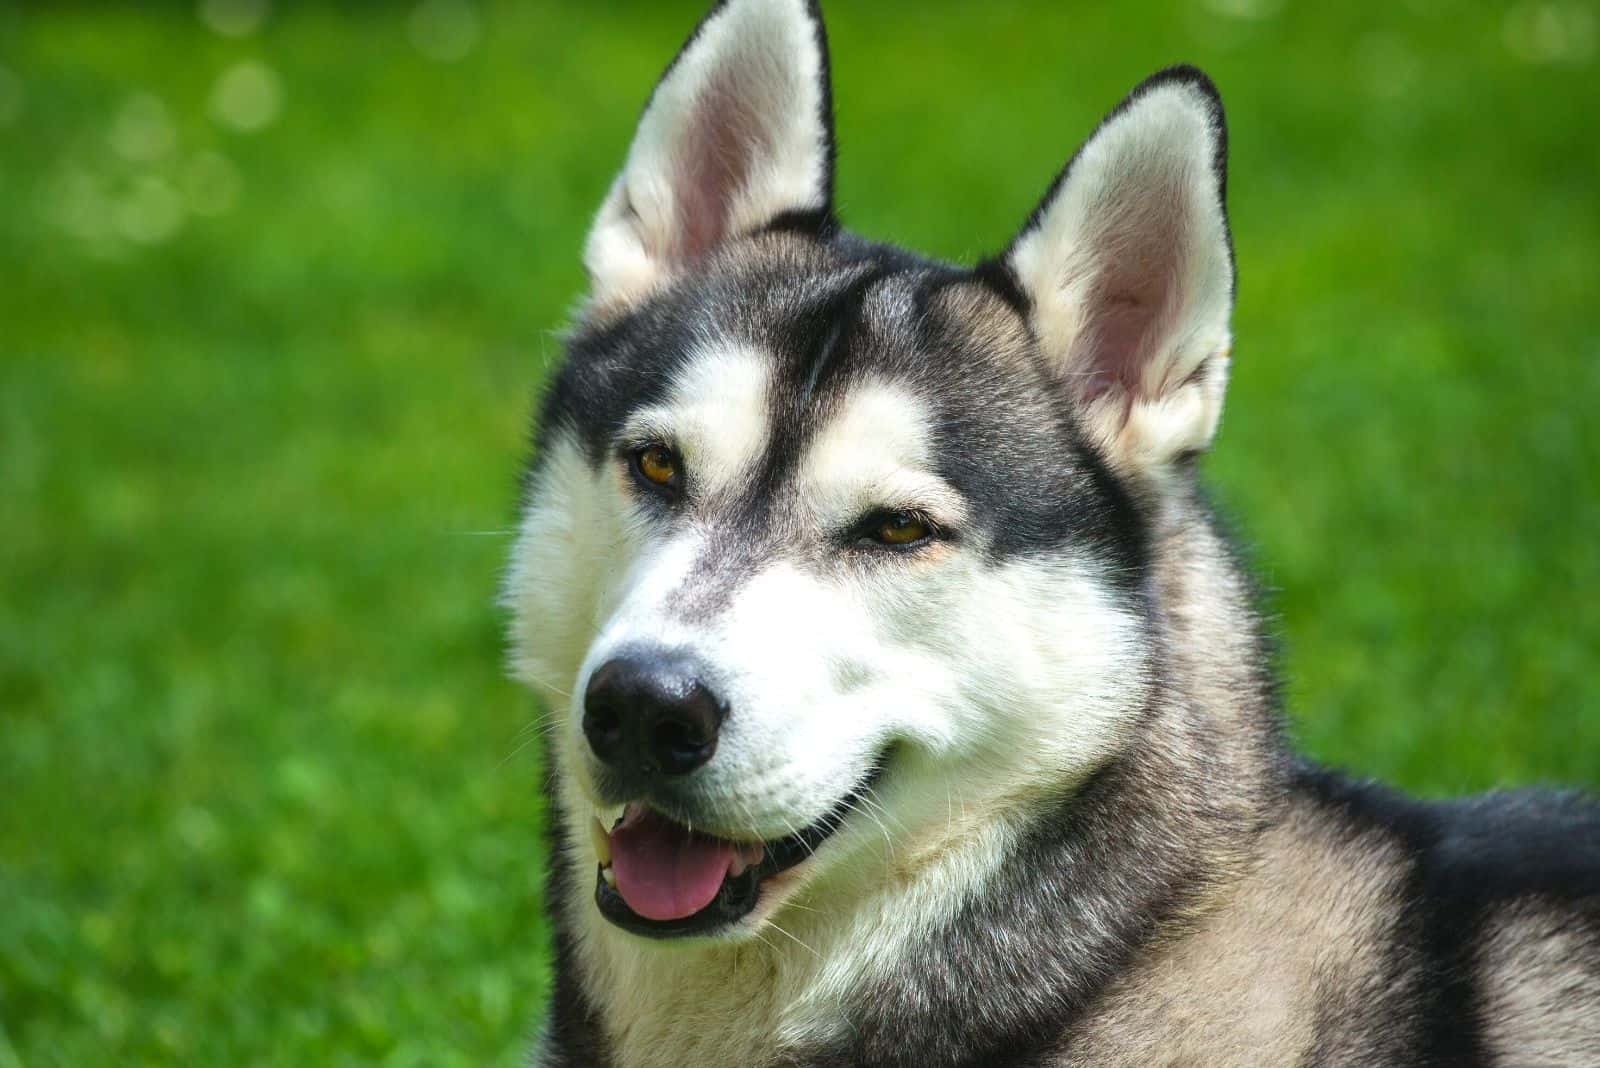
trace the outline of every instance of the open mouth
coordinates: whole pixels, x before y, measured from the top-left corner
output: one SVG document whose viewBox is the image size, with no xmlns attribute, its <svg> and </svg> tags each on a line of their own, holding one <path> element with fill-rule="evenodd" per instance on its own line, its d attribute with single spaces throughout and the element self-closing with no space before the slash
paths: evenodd
<svg viewBox="0 0 1600 1068">
<path fill-rule="evenodd" d="M 801 863 L 836 832 L 862 797 L 874 786 L 883 769 L 879 762 L 859 784 L 820 819 L 794 835 L 772 841 L 740 842 L 696 832 L 639 802 L 629 804 L 615 826 L 608 831 L 595 819 L 590 826 L 600 863 L 597 867 L 595 901 L 602 915 L 621 928 L 650 938 L 670 938 L 709 934 L 735 923 L 755 909 L 765 881 Z"/>
</svg>

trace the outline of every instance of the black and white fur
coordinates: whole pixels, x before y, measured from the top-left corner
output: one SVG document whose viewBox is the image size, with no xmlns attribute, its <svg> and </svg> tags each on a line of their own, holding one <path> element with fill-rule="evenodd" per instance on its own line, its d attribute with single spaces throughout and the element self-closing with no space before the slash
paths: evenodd
<svg viewBox="0 0 1600 1068">
<path fill-rule="evenodd" d="M 849 235 L 832 213 L 834 155 L 827 50 L 819 9 L 805 0 L 725 0 L 708 14 L 656 87 L 584 254 L 592 287 L 545 400 L 506 599 L 515 614 L 513 664 L 548 704 L 554 994 L 536 1066 L 1355 1065 L 1580 1065 L 1600 1062 L 1600 813 L 1578 797 L 1523 793 L 1429 805 L 1310 766 L 1286 746 L 1258 597 L 1197 484 L 1196 460 L 1216 434 L 1228 372 L 1234 275 L 1225 201 L 1226 132 L 1217 90 L 1194 68 L 1166 69 L 1141 83 L 1094 131 L 1002 254 L 969 269 Z M 677 788 L 644 800 L 683 821 L 737 840 L 774 840 L 818 819 L 878 765 L 882 777 L 814 856 L 766 889 L 755 913 L 719 936 L 661 944 L 612 926 L 595 907 L 590 823 L 634 799 L 609 796 L 580 730 L 582 693 L 597 663 L 641 641 L 684 651 L 710 667 L 730 709 L 715 758 Z M 666 439 L 685 463 L 686 496 L 669 507 L 641 493 L 625 467 L 629 446 Z M 939 535 L 910 553 L 850 541 L 853 524 L 876 509 L 915 509 Z"/>
</svg>

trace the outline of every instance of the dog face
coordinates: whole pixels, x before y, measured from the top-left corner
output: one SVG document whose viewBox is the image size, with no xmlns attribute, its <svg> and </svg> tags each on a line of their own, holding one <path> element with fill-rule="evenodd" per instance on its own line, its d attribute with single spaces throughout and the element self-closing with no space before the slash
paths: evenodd
<svg viewBox="0 0 1600 1068">
<path fill-rule="evenodd" d="M 1171 70 L 1140 85 L 1077 155 L 1004 254 L 972 270 L 943 265 L 842 233 L 832 215 L 832 131 L 823 30 L 815 7 L 800 0 L 728 0 L 710 12 L 658 85 L 587 244 L 591 294 L 547 398 L 507 595 L 515 614 L 514 666 L 544 696 L 570 851 L 595 877 L 595 908 L 614 924 L 649 937 L 748 935 L 797 891 L 878 856 L 937 851 L 958 806 L 997 812 L 1031 794 L 1066 791 L 1116 752 L 1123 729 L 1145 704 L 1153 640 L 1145 567 L 1163 505 L 1216 428 L 1226 370 L 1232 273 L 1222 195 L 1223 122 L 1214 92 L 1197 71 Z"/>
</svg>

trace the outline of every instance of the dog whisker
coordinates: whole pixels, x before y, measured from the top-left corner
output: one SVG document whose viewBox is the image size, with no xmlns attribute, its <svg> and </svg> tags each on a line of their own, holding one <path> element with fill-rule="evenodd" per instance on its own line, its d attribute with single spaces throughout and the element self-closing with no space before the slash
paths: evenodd
<svg viewBox="0 0 1600 1068">
<path fill-rule="evenodd" d="M 812 947 L 770 919 L 765 921 L 765 925 L 777 931 L 811 954 L 819 960 L 822 959 L 821 955 Z"/>
<path fill-rule="evenodd" d="M 809 906 L 800 904 L 792 900 L 783 903 L 783 908 L 788 909 L 792 908 L 801 911 L 820 915 L 823 914 L 822 910 Z"/>
</svg>

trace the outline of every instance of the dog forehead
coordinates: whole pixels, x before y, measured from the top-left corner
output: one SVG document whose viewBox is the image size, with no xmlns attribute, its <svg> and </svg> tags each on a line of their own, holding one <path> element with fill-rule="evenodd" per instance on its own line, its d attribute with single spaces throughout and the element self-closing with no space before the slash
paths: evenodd
<svg viewBox="0 0 1600 1068">
<path fill-rule="evenodd" d="M 954 384 L 976 372 L 1037 373 L 1023 316 L 975 273 L 927 260 L 905 251 L 844 236 L 826 243 L 775 233 L 738 243 L 629 310 L 601 309 L 584 314 L 568 337 L 568 359 L 548 399 L 546 418 L 557 417 L 582 430 L 597 461 L 630 413 L 661 401 L 695 373 L 692 365 L 711 344 L 734 344 L 758 351 L 768 360 L 770 393 L 795 417 L 827 405 L 835 383 L 858 377 L 900 377 Z"/>
<path fill-rule="evenodd" d="M 961 447 L 943 431 L 964 421 L 950 419 L 951 410 L 982 408 L 991 396 L 1022 393 L 1018 387 L 995 388 L 997 378 L 1014 377 L 1027 386 L 1037 386 L 1037 364 L 1029 359 L 1027 334 L 1014 310 L 960 273 L 919 264 L 882 266 L 851 275 L 811 304 L 770 320 L 769 348 L 780 354 L 770 384 L 773 433 L 766 486 L 786 494 L 807 523 L 832 532 L 872 510 L 926 510 L 948 524 L 958 522 L 966 515 L 961 494 L 943 475 L 945 449 Z M 1029 422 L 1014 403 L 1000 423 L 1025 434 Z"/>
<path fill-rule="evenodd" d="M 830 408 L 831 416 L 821 421 L 798 468 L 801 481 L 812 488 L 859 478 L 863 471 L 883 471 L 929 464 L 929 407 L 904 381 L 870 378 L 854 383 Z"/>
</svg>

